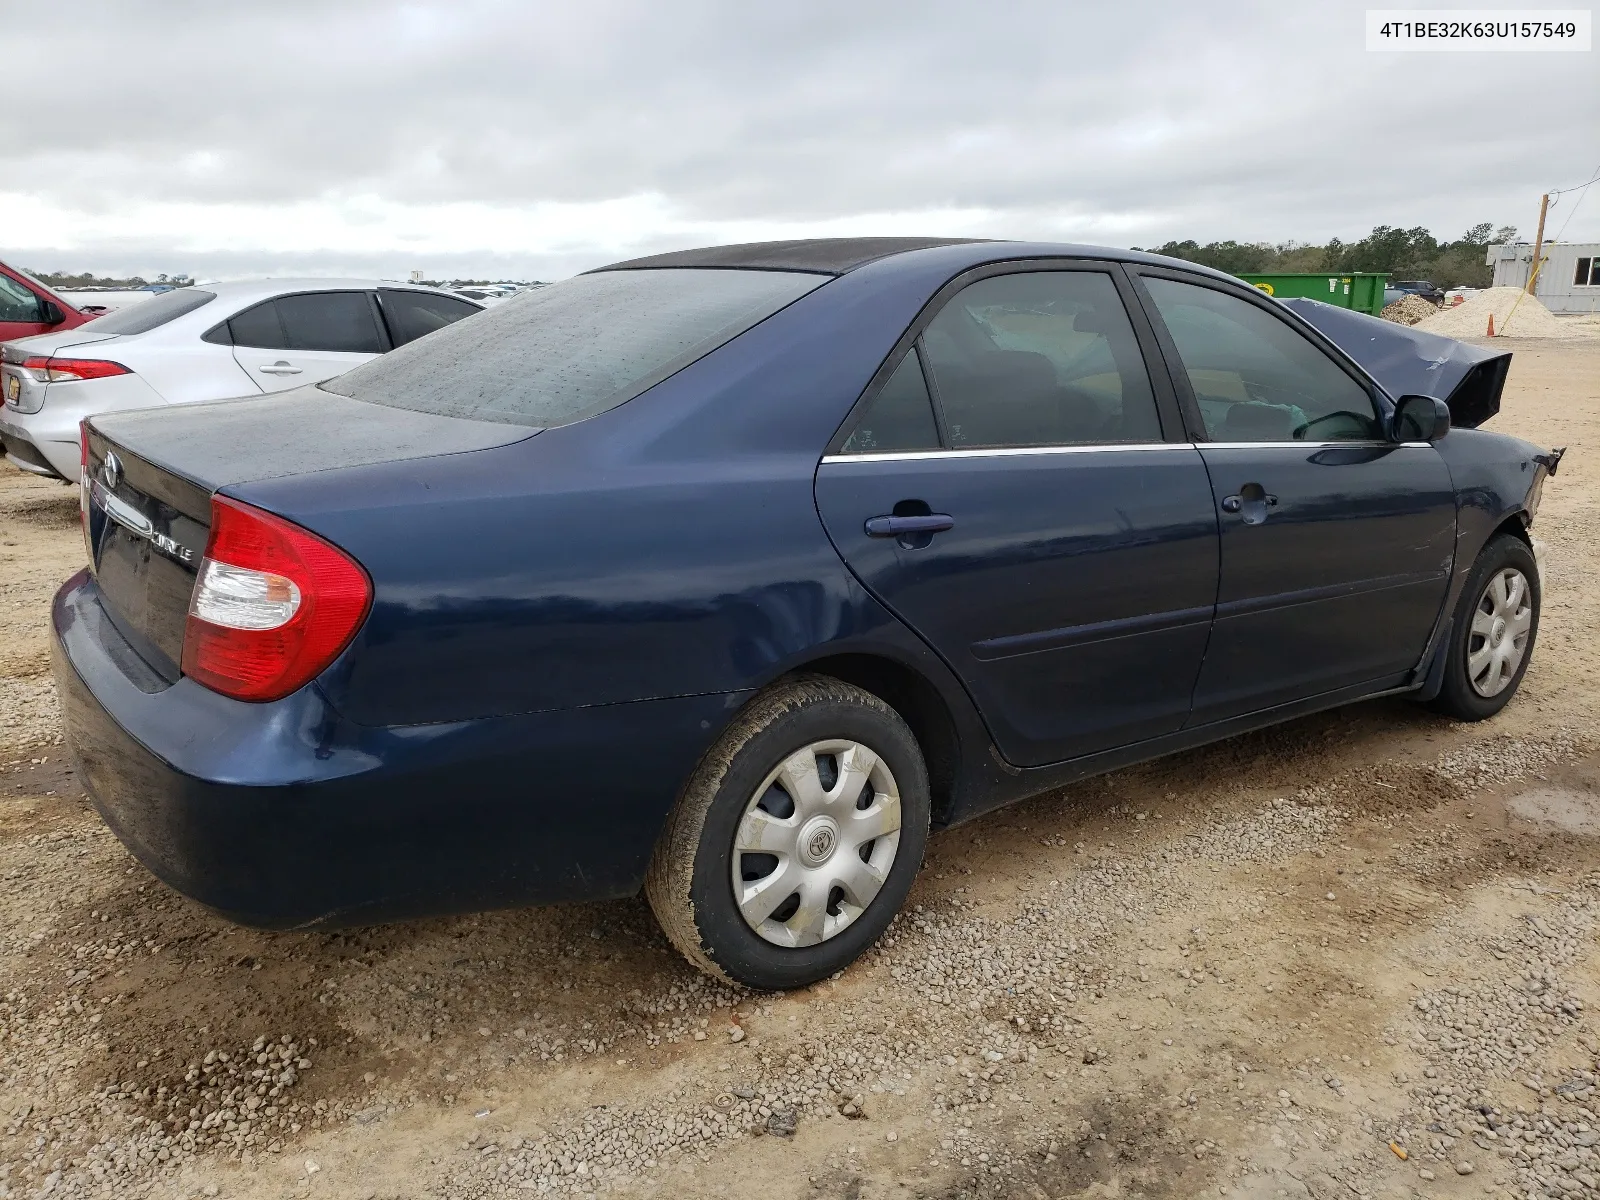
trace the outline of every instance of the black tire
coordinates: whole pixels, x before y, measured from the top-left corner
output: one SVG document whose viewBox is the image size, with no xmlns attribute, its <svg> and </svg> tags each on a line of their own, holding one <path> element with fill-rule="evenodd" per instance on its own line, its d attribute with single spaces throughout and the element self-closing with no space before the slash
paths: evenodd
<svg viewBox="0 0 1600 1200">
<path fill-rule="evenodd" d="M 1511 534 L 1499 534 L 1482 549 L 1457 605 L 1442 651 L 1446 656 L 1441 691 L 1431 705 L 1437 710 L 1464 721 L 1480 721 L 1500 712 L 1515 694 L 1531 660 L 1537 635 L 1542 596 L 1536 560 L 1530 546 Z M 1483 605 L 1495 578 L 1508 569 L 1520 572 L 1526 581 L 1531 620 L 1519 663 L 1506 684 L 1494 695 L 1486 696 L 1473 686 L 1468 663 L 1477 641 L 1472 628 L 1474 617 Z"/>
<path fill-rule="evenodd" d="M 786 990 L 814 982 L 845 968 L 881 935 L 905 900 L 923 858 L 929 825 L 930 799 L 925 761 L 914 736 L 899 714 L 870 692 L 820 675 L 778 685 L 752 701 L 702 760 L 681 794 L 654 851 L 646 881 L 646 893 L 663 931 L 678 950 L 706 973 L 759 990 Z M 873 752 L 892 775 L 899 794 L 900 837 L 878 892 L 849 923 L 825 940 L 806 946 L 780 946 L 758 934 L 739 909 L 732 878 L 735 837 L 759 786 L 777 767 L 802 748 L 831 739 L 849 739 Z"/>
</svg>

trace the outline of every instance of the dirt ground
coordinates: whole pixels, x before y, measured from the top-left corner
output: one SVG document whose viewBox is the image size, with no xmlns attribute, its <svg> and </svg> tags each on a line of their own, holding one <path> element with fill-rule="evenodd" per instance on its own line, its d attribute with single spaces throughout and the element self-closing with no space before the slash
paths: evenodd
<svg viewBox="0 0 1600 1200">
<path fill-rule="evenodd" d="M 937 835 L 908 909 L 876 950 L 841 977 L 790 996 L 738 993 L 701 979 L 669 950 L 641 900 L 328 933 L 267 934 L 234 928 L 167 891 L 125 853 L 82 798 L 59 744 L 45 648 L 48 595 L 82 560 L 72 489 L 0 470 L 0 1196 L 485 1197 L 537 1195 L 844 1197 L 1598 1196 L 1600 997 L 1600 641 L 1600 341 L 1502 341 L 1517 352 L 1498 428 L 1570 449 L 1535 529 L 1549 544 L 1543 628 L 1521 695 L 1494 721 L 1466 727 L 1397 700 L 1355 706 L 1083 784 Z"/>
</svg>

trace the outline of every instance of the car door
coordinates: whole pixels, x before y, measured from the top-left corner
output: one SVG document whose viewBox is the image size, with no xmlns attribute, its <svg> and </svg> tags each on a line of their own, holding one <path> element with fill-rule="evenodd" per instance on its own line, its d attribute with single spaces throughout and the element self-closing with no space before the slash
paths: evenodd
<svg viewBox="0 0 1600 1200">
<path fill-rule="evenodd" d="M 1212 639 L 1195 693 L 1191 724 L 1202 724 L 1345 688 L 1397 685 L 1417 665 L 1445 597 L 1454 550 L 1455 496 L 1448 470 L 1437 451 L 1426 443 L 1398 444 L 1388 439 L 1388 408 L 1371 384 L 1284 316 L 1271 301 L 1173 272 L 1137 270 L 1211 481 L 1221 529 L 1221 571 Z"/>
<path fill-rule="evenodd" d="M 266 391 L 279 391 L 332 378 L 388 350 L 388 343 L 379 321 L 375 298 L 364 289 L 293 293 L 261 302 L 237 314 L 226 322 L 236 361 Z"/>
<path fill-rule="evenodd" d="M 968 687 L 1006 760 L 1028 766 L 1060 761 L 1177 730 L 1185 721 L 1209 630 L 1217 578 L 1217 524 L 1203 462 L 1182 431 L 1169 384 L 1148 371 L 1129 308 L 1127 282 L 1114 267 L 1035 264 L 954 284 L 890 357 L 819 467 L 815 485 L 819 512 L 837 549 L 863 585 L 935 648 Z"/>
<path fill-rule="evenodd" d="M 4 271 L 0 271 L 0 341 L 6 341 L 47 332 L 56 326 L 46 320 L 45 301 L 27 285 Z"/>
</svg>

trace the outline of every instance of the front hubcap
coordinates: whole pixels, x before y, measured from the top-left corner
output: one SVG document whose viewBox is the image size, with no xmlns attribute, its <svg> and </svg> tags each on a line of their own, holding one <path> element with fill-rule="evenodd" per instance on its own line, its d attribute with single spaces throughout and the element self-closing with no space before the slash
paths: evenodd
<svg viewBox="0 0 1600 1200">
<path fill-rule="evenodd" d="M 766 941 L 785 947 L 812 946 L 840 934 L 872 903 L 888 876 L 898 849 L 901 821 L 898 786 L 886 763 L 869 747 L 848 739 L 831 739 L 810 744 L 785 758 L 753 793 L 736 832 L 731 862 L 734 898 L 747 925 Z"/>
<path fill-rule="evenodd" d="M 1495 573 L 1489 580 L 1476 605 L 1468 639 L 1466 659 L 1467 676 L 1475 692 L 1486 699 L 1503 692 L 1515 677 L 1525 656 L 1533 618 L 1532 597 L 1527 578 L 1516 568 L 1505 568 Z"/>
<path fill-rule="evenodd" d="M 824 815 L 815 817 L 803 826 L 797 840 L 799 858 L 806 867 L 820 867 L 831 857 L 838 845 L 839 831 L 837 823 L 830 817 Z"/>
</svg>

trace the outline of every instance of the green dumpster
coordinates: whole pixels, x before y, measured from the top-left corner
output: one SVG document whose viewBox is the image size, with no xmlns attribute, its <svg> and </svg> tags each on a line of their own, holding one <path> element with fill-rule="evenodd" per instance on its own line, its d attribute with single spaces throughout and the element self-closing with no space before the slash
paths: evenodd
<svg viewBox="0 0 1600 1200">
<path fill-rule="evenodd" d="M 1349 273 L 1310 273 L 1242 274 L 1238 277 L 1271 295 L 1281 298 L 1305 297 L 1375 315 L 1382 311 L 1388 273 L 1353 272 Z"/>
</svg>

